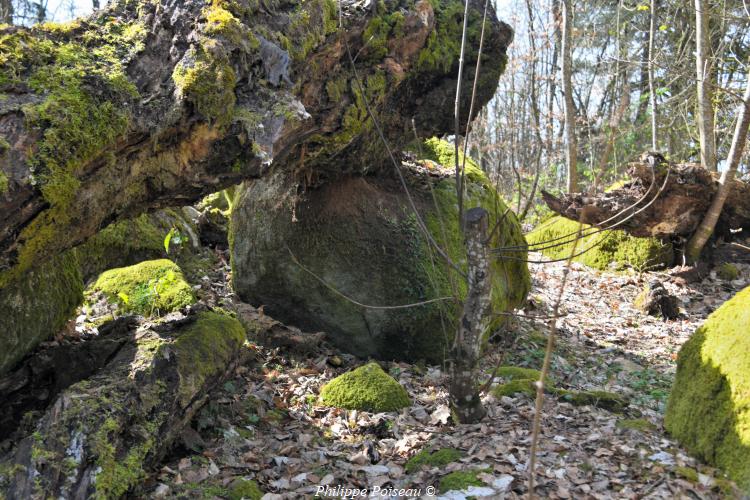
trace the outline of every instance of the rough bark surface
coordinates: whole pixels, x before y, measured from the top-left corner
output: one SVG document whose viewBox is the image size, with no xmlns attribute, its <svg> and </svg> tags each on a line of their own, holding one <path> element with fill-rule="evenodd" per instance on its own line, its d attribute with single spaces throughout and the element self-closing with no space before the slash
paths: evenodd
<svg viewBox="0 0 750 500">
<path fill-rule="evenodd" d="M 651 157 L 650 161 L 632 163 L 628 171 L 632 180 L 620 188 L 594 196 L 578 193 L 557 197 L 547 192 L 542 193 L 544 200 L 553 211 L 573 220 L 578 220 L 585 207 L 588 218 L 587 222 L 597 226 L 624 210 L 624 214 L 604 224 L 607 228 L 613 223 L 629 218 L 617 228 L 639 237 L 678 238 L 687 238 L 695 232 L 709 207 L 718 188 L 719 174 L 712 173 L 697 164 L 673 164 L 668 167 L 657 158 Z M 750 184 L 734 178 L 731 183 L 725 205 L 716 227 L 715 235 L 731 240 L 731 229 L 750 229 Z M 657 175 L 652 187 L 653 171 Z M 629 209 L 645 195 L 644 200 Z M 654 169 L 651 163 L 658 164 Z M 668 172 L 669 177 L 664 184 Z"/>
<path fill-rule="evenodd" d="M 142 481 L 148 467 L 158 461 L 204 401 L 206 394 L 237 366 L 242 359 L 245 330 L 239 321 L 222 313 L 202 310 L 183 319 L 154 326 L 144 325 L 129 332 L 129 339 L 109 354 L 111 360 L 92 377 L 74 384 L 61 393 L 36 425 L 33 434 L 23 439 L 0 463 L 5 480 L 5 497 L 9 499 L 45 498 L 118 498 Z"/>
<path fill-rule="evenodd" d="M 479 421 L 486 415 L 477 388 L 476 373 L 480 355 L 482 341 L 487 324 L 491 303 L 490 261 L 487 248 L 488 212 L 482 208 L 473 208 L 466 212 L 465 228 L 468 268 L 467 282 L 468 289 L 451 354 L 451 362 L 450 393 L 452 409 L 459 423 L 474 423 Z"/>
<path fill-rule="evenodd" d="M 0 286 L 41 261 L 78 244 L 115 220 L 156 208 L 182 205 L 245 179 L 261 176 L 273 165 L 294 170 L 302 184 L 315 182 L 333 173 L 377 168 L 380 147 L 364 109 L 364 99 L 369 101 L 396 146 L 408 139 L 412 117 L 420 134 L 431 135 L 450 130 L 452 114 L 450 103 L 455 87 L 457 43 L 461 22 L 457 0 L 379 2 L 365 9 L 358 2 L 342 1 L 344 29 L 339 29 L 336 1 L 256 3 L 248 1 L 188 2 L 132 2 L 122 0 L 86 19 L 63 25 L 43 25 L 29 29 L 8 26 L 0 31 L 0 49 L 10 55 L 0 67 L 0 173 L 0 212 L 7 215 L 0 222 Z M 478 102 L 484 104 L 493 95 L 513 32 L 493 16 L 489 22 Z M 480 2 L 471 2 L 470 42 L 475 46 L 481 17 Z M 362 86 L 353 82 L 346 46 L 352 49 Z M 469 96 L 465 96 L 461 107 L 468 110 Z M 470 67 L 476 62 L 476 54 L 467 60 Z M 371 161 L 361 162 L 362 155 L 371 155 Z"/>
</svg>

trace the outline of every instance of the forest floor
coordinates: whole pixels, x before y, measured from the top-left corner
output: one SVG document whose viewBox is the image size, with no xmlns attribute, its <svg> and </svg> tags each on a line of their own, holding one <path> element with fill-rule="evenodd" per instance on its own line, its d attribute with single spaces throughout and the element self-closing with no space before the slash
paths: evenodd
<svg viewBox="0 0 750 500">
<path fill-rule="evenodd" d="M 243 480 L 256 480 L 267 499 L 310 498 L 327 486 L 327 495 L 342 498 L 340 487 L 366 489 L 380 498 L 386 490 L 403 488 L 406 495 L 428 497 L 432 492 L 444 499 L 523 497 L 527 493 L 529 451 L 534 402 L 529 394 L 484 398 L 489 417 L 477 425 L 453 425 L 449 418 L 446 374 L 439 367 L 396 363 L 385 365 L 408 391 L 414 404 L 401 412 L 374 414 L 330 408 L 318 404 L 319 389 L 329 380 L 363 362 L 323 344 L 304 356 L 253 344 L 253 358 L 216 392 L 184 434 L 178 447 L 145 486 L 150 496 L 161 498 L 240 498 Z M 609 390 L 627 398 L 630 405 L 618 414 L 593 405 L 577 406 L 549 394 L 544 399 L 537 467 L 536 494 L 543 498 L 717 498 L 732 496 L 733 486 L 716 470 L 699 464 L 664 433 L 663 415 L 679 349 L 712 310 L 750 282 L 750 265 L 739 265 L 740 279 L 728 283 L 711 275 L 698 284 L 687 285 L 665 273 L 599 273 L 574 262 L 565 290 L 551 373 L 557 387 L 574 390 Z M 532 266 L 533 286 L 528 307 L 507 324 L 503 350 L 497 345 L 483 361 L 486 378 L 501 359 L 502 364 L 540 369 L 548 333 L 547 323 L 531 317 L 548 315 L 558 294 L 564 263 Z M 684 318 L 672 321 L 646 316 L 631 306 L 635 297 L 648 281 L 657 278 L 679 299 Z M 407 467 L 407 460 L 421 450 L 458 449 L 461 457 L 445 466 Z M 201 285 L 216 298 L 231 296 L 228 285 L 229 266 L 221 266 Z M 474 485 L 462 490 L 450 489 L 457 470 Z"/>
</svg>

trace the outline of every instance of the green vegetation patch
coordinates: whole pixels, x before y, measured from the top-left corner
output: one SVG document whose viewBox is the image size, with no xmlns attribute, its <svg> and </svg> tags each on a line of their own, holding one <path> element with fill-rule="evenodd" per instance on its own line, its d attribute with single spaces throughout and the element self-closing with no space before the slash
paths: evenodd
<svg viewBox="0 0 750 500">
<path fill-rule="evenodd" d="M 450 491 L 459 491 L 464 490 L 472 486 L 483 486 L 486 484 L 478 478 L 479 471 L 455 471 L 441 478 L 439 485 L 439 492 L 444 493 Z"/>
<path fill-rule="evenodd" d="M 442 467 L 458 460 L 464 456 L 462 451 L 452 448 L 446 448 L 433 451 L 426 449 L 421 451 L 409 459 L 405 465 L 405 470 L 409 473 L 415 472 L 424 466 L 435 467 Z"/>
<path fill-rule="evenodd" d="M 535 384 L 536 380 L 526 379 L 518 379 L 507 383 L 498 385 L 492 389 L 492 393 L 495 397 L 500 398 L 504 396 L 513 396 L 517 394 L 525 394 L 533 397 L 536 393 L 536 388 Z"/>
<path fill-rule="evenodd" d="M 637 238 L 618 230 L 609 230 L 593 233 L 594 227 L 582 224 L 582 236 L 576 247 L 574 260 L 596 269 L 603 270 L 610 269 L 612 263 L 616 264 L 616 268 L 621 269 L 629 266 L 641 270 L 669 266 L 673 260 L 673 250 L 671 244 L 665 243 L 655 238 Z M 526 237 L 532 251 L 540 251 L 552 259 L 567 259 L 571 254 L 579 229 L 579 223 L 560 216 L 555 216 L 543 222 L 530 233 Z"/>
<path fill-rule="evenodd" d="M 737 267 L 730 263 L 723 263 L 717 270 L 717 276 L 721 279 L 726 281 L 730 281 L 735 280 L 739 277 L 740 273 Z"/>
<path fill-rule="evenodd" d="M 569 402 L 576 406 L 584 406 L 589 405 L 604 409 L 617 413 L 621 413 L 629 404 L 627 399 L 622 396 L 612 392 L 606 391 L 578 391 L 556 390 L 560 400 Z"/>
<path fill-rule="evenodd" d="M 117 303 L 122 311 L 149 316 L 171 312 L 196 302 L 191 287 L 185 280 L 180 268 L 170 260 L 164 259 L 143 262 L 127 267 L 112 269 L 101 274 L 92 287 L 92 291 L 102 291 L 110 301 Z"/>
<path fill-rule="evenodd" d="M 394 379 L 386 373 L 382 369 L 377 363 L 372 362 L 346 373 L 332 380 L 321 389 L 321 400 L 327 405 L 341 408 L 361 410 L 374 412 L 393 411 L 410 406 L 411 402 L 406 390 Z"/>
<path fill-rule="evenodd" d="M 694 456 L 724 470 L 746 493 L 750 493 L 750 397 L 750 286 L 737 294 L 714 312 L 683 346 L 679 353 L 677 371 L 665 414 L 665 428 Z"/>
<path fill-rule="evenodd" d="M 251 480 L 239 480 L 232 485 L 229 491 L 229 500 L 260 500 L 264 494 L 256 482 Z"/>
</svg>

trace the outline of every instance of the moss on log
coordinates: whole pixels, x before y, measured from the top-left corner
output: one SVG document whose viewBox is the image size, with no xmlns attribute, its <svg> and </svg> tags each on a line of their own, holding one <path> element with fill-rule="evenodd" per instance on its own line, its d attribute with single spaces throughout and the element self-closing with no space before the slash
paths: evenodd
<svg viewBox="0 0 750 500">
<path fill-rule="evenodd" d="M 150 328 L 141 328 L 131 333 L 131 341 L 121 347 L 110 363 L 91 378 L 77 383 L 61 393 L 36 426 L 35 432 L 21 441 L 12 453 L 3 460 L 0 475 L 8 498 L 118 498 L 142 481 L 149 466 L 156 463 L 203 402 L 207 392 L 236 367 L 242 356 L 245 331 L 239 321 L 221 312 L 203 311 L 181 321 Z"/>
</svg>

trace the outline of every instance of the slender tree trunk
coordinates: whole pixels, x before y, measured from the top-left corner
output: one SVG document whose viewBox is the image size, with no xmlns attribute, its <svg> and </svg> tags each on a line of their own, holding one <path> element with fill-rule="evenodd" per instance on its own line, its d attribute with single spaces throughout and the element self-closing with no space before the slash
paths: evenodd
<svg viewBox="0 0 750 500">
<path fill-rule="evenodd" d="M 651 147 L 653 151 L 658 151 L 658 134 L 657 125 L 658 111 L 657 107 L 656 94 L 654 68 L 654 56 L 655 58 L 654 42 L 656 30 L 656 0 L 651 0 L 650 5 L 650 20 L 648 50 L 648 71 L 649 93 L 651 108 Z"/>
<path fill-rule="evenodd" d="M 686 250 L 686 257 L 689 263 L 693 263 L 697 261 L 704 246 L 713 233 L 730 190 L 731 185 L 743 154 L 748 134 L 748 128 L 750 124 L 750 73 L 747 79 L 747 85 L 744 96 L 739 108 L 739 114 L 727 162 L 728 164 L 719 181 L 719 187 L 705 216 L 698 228 L 688 243 Z"/>
<path fill-rule="evenodd" d="M 712 102 L 711 73 L 711 64 L 709 63 L 708 52 L 710 46 L 709 33 L 709 22 L 710 12 L 707 0 L 695 0 L 696 26 L 696 65 L 697 87 L 697 123 L 700 137 L 701 163 L 707 170 L 717 171 L 717 161 L 716 142 L 714 124 L 714 114 Z"/>
<path fill-rule="evenodd" d="M 568 192 L 577 192 L 577 173 L 576 169 L 577 159 L 577 149 L 575 115 L 575 110 L 573 97 L 572 74 L 572 52 L 571 48 L 572 32 L 572 16 L 573 0 L 562 0 L 563 14 L 562 59 L 562 73 L 564 97 L 566 140 L 567 189 Z"/>
<path fill-rule="evenodd" d="M 0 0 L 0 24 L 12 24 L 13 20 L 13 14 L 14 12 L 12 0 Z"/>
<path fill-rule="evenodd" d="M 474 423 L 480 421 L 486 413 L 481 404 L 481 400 L 477 388 L 477 370 L 483 334 L 486 328 L 491 302 L 491 287 L 488 249 L 486 243 L 488 224 L 488 212 L 482 208 L 472 208 L 465 213 L 464 229 L 467 249 L 468 271 L 468 292 L 464 303 L 462 316 L 459 322 L 452 351 L 450 394 L 453 412 L 460 423 Z"/>
</svg>

